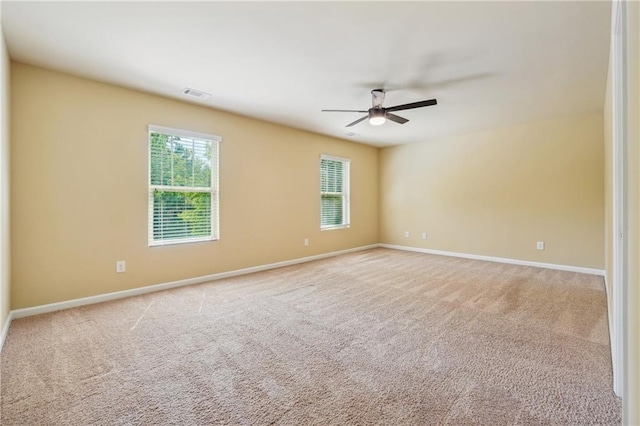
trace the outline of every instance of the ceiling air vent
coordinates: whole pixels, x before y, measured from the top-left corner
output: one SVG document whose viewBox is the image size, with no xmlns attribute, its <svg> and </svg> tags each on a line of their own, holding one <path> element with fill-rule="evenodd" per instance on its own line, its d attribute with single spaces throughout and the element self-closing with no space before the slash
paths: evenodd
<svg viewBox="0 0 640 426">
<path fill-rule="evenodd" d="M 211 95 L 194 89 L 189 88 L 185 88 L 182 92 L 183 94 L 201 99 L 205 99 L 209 97 Z"/>
</svg>

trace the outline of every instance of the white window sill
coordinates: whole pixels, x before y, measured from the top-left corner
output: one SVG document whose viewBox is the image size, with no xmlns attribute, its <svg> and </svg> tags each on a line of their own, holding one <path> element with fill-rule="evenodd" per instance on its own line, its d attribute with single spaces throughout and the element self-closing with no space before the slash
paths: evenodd
<svg viewBox="0 0 640 426">
<path fill-rule="evenodd" d="M 341 229 L 345 229 L 350 227 L 350 225 L 346 224 L 348 225 L 342 225 L 327 227 L 321 227 L 321 231 L 328 231 Z"/>
<path fill-rule="evenodd" d="M 196 243 L 214 241 L 216 241 L 220 238 L 208 237 L 206 238 L 191 239 L 175 240 L 169 240 L 149 242 L 148 247 L 159 247 L 173 245 Z"/>
</svg>

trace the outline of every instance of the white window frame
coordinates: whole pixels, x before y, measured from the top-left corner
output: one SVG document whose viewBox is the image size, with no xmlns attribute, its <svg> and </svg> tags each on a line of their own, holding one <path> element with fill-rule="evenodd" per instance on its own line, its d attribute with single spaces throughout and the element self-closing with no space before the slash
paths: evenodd
<svg viewBox="0 0 640 426">
<path fill-rule="evenodd" d="M 222 140 L 220 136 L 154 125 L 149 125 L 147 135 L 148 163 L 148 174 L 147 178 L 148 190 L 148 246 L 151 247 L 219 240 L 219 148 L 219 144 Z M 211 187 L 195 187 L 160 185 L 151 185 L 151 133 L 159 133 L 173 136 L 206 140 L 211 142 Z M 210 208 L 211 218 L 211 234 L 203 237 L 171 239 L 172 240 L 154 240 L 153 224 L 154 206 L 154 190 L 163 190 L 177 192 L 207 192 L 211 194 L 211 204 Z"/>
<path fill-rule="evenodd" d="M 320 193 L 320 227 L 322 231 L 327 230 L 344 229 L 350 227 L 350 166 L 351 160 L 347 158 L 324 154 L 321 154 L 319 168 L 320 175 L 319 179 Z M 340 193 L 328 193 L 322 191 L 322 160 L 338 161 L 343 163 L 343 191 Z M 323 194 L 342 195 L 343 217 L 341 225 L 322 225 L 322 196 Z"/>
</svg>

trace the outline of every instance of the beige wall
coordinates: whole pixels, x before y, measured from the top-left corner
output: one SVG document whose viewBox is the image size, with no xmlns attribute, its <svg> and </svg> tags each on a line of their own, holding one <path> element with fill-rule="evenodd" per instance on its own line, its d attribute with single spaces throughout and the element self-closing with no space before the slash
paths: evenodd
<svg viewBox="0 0 640 426">
<path fill-rule="evenodd" d="M 577 116 L 382 149 L 380 157 L 380 236 L 383 243 L 427 248 L 455 252 L 602 269 L 604 265 L 603 134 L 603 113 Z M 536 251 L 536 241 L 545 241 L 545 251 Z M 420 232 L 428 232 L 428 240 L 420 239 Z M 410 231 L 410 239 L 404 238 L 404 231 Z"/>
<path fill-rule="evenodd" d="M 10 105 L 10 63 L 1 26 L 0 28 L 0 124 L 0 330 L 3 330 L 9 314 L 10 304 L 10 285 L 9 208 L 9 141 L 10 133 L 9 129 Z"/>
<path fill-rule="evenodd" d="M 244 268 L 377 243 L 378 239 L 378 150 L 367 146 L 322 136 L 17 63 L 12 63 L 12 93 L 11 209 L 12 217 L 12 309 L 21 308 Z M 153 124 L 219 135 L 223 138 L 220 148 L 220 241 L 149 248 L 147 242 L 147 124 Z M 351 158 L 351 227 L 346 230 L 319 231 L 319 156 L 324 153 Z M 115 274 L 116 260 L 127 261 L 127 273 Z M 303 247 L 303 238 L 310 238 L 310 247 Z"/>
</svg>

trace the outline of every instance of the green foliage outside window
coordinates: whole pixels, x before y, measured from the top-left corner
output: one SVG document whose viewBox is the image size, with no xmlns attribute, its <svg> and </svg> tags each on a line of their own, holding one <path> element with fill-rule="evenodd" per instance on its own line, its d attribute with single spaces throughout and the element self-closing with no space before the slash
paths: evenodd
<svg viewBox="0 0 640 426">
<path fill-rule="evenodd" d="M 335 195 L 321 194 L 321 226 L 337 226 L 343 224 L 343 197 L 340 195 Z"/>
<path fill-rule="evenodd" d="M 153 193 L 153 241 L 204 237 L 211 235 L 211 219 L 212 147 L 210 141 L 186 138 L 151 132 L 150 137 L 150 185 L 168 187 L 169 188 L 154 188 Z"/>
<path fill-rule="evenodd" d="M 323 158 L 321 161 L 320 173 L 321 195 L 321 227 L 325 228 L 344 225 L 348 224 L 345 204 L 348 178 L 348 164 L 342 161 Z"/>
</svg>

